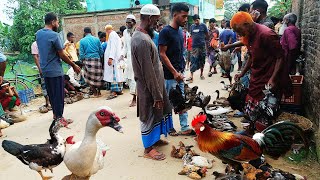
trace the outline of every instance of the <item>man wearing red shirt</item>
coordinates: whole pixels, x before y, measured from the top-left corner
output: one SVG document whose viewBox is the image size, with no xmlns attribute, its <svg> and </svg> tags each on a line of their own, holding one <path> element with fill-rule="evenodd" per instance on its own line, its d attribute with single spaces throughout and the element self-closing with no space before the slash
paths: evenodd
<svg viewBox="0 0 320 180">
<path fill-rule="evenodd" d="M 282 94 L 284 88 L 289 88 L 291 82 L 289 77 L 285 70 L 284 61 L 284 52 L 279 41 L 279 38 L 277 34 L 269 28 L 263 25 L 258 24 L 254 22 L 249 14 L 245 12 L 237 12 L 233 17 L 231 21 L 231 25 L 235 32 L 241 36 L 241 42 L 246 45 L 251 56 L 245 66 L 241 73 L 236 75 L 235 78 L 237 80 L 242 77 L 250 68 L 251 72 L 249 89 L 247 97 L 247 102 L 250 101 L 254 106 L 265 97 L 265 95 L 262 90 L 264 90 L 266 85 L 271 86 L 272 90 L 279 99 Z"/>
</svg>

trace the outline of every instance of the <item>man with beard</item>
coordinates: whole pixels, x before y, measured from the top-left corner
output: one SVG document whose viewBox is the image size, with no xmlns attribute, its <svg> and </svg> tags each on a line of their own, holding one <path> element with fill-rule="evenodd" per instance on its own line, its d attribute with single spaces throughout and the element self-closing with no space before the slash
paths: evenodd
<svg viewBox="0 0 320 180">
<path fill-rule="evenodd" d="M 67 39 L 65 43 L 64 44 L 64 48 L 70 59 L 74 62 L 78 61 L 78 59 L 76 47 L 74 43 L 75 37 L 75 36 L 72 32 L 68 32 L 67 35 Z"/>
<path fill-rule="evenodd" d="M 137 105 L 138 109 L 138 116 L 141 122 L 141 127 L 142 141 L 145 149 L 144 152 L 144 157 L 156 160 L 165 160 L 165 155 L 156 150 L 154 146 L 158 144 L 169 144 L 165 141 L 159 139 L 161 134 L 166 135 L 173 126 L 171 113 L 172 109 L 165 88 L 163 71 L 156 46 L 152 40 L 154 30 L 160 17 L 160 10 L 155 6 L 151 4 L 147 4 L 142 7 L 140 11 L 141 24 L 136 29 L 132 37 L 131 42 L 132 63 L 134 72 L 134 76 L 137 84 L 137 93 L 138 101 Z"/>
<path fill-rule="evenodd" d="M 284 53 L 280 44 L 278 35 L 272 30 L 266 26 L 255 23 L 249 13 L 243 12 L 237 12 L 233 17 L 231 21 L 231 26 L 236 33 L 241 37 L 242 43 L 246 45 L 250 54 L 251 58 L 249 58 L 246 64 L 241 73 L 234 76 L 237 82 L 241 76 L 242 78 L 248 70 L 251 70 L 250 82 L 249 89 L 246 101 L 249 102 L 246 108 L 246 112 L 251 112 L 258 102 L 262 100 L 266 96 L 263 92 L 265 85 L 270 86 L 272 91 L 274 92 L 277 98 L 280 98 L 283 92 L 284 88 L 290 87 L 290 80 L 288 74 L 285 70 L 284 61 Z"/>
<path fill-rule="evenodd" d="M 61 124 L 66 126 L 73 121 L 68 120 L 63 117 L 64 103 L 64 73 L 62 68 L 62 64 L 60 58 L 74 69 L 75 72 L 80 73 L 80 68 L 72 61 L 69 58 L 64 52 L 62 43 L 59 35 L 57 32 L 59 26 L 59 22 L 58 17 L 52 12 L 45 15 L 45 27 L 36 33 L 36 39 L 39 51 L 40 59 L 40 67 L 44 78 L 47 91 L 52 108 L 53 112 L 53 118 L 58 119 Z"/>
<path fill-rule="evenodd" d="M 135 30 L 136 20 L 135 16 L 131 14 L 129 14 L 126 19 L 127 28 L 123 33 L 124 43 L 122 55 L 126 57 L 127 59 L 127 66 L 125 70 L 125 77 L 127 80 L 128 86 L 129 84 L 130 93 L 133 97 L 133 98 L 129 106 L 130 107 L 136 106 L 136 83 L 134 79 L 134 75 L 132 66 L 131 51 L 131 38 L 134 31 Z"/>
<path fill-rule="evenodd" d="M 280 41 L 285 53 L 285 61 L 287 65 L 289 73 L 291 74 L 295 74 L 296 69 L 296 60 L 298 57 L 300 53 L 301 43 L 301 31 L 295 25 L 297 20 L 297 16 L 292 13 L 288 13 L 290 14 L 285 15 L 283 19 L 284 19 L 284 22 L 287 26 Z"/>
<path fill-rule="evenodd" d="M 183 76 L 185 65 L 185 61 L 183 56 L 184 48 L 184 43 L 183 32 L 180 27 L 184 27 L 186 25 L 188 16 L 189 9 L 187 5 L 183 3 L 178 3 L 173 5 L 171 14 L 173 18 L 170 25 L 165 26 L 162 30 L 159 35 L 159 45 L 160 55 L 163 65 L 165 84 L 167 93 L 168 95 L 171 89 L 175 89 L 177 84 L 178 84 L 183 94 L 184 92 L 184 74 Z M 193 131 L 189 128 L 188 121 L 188 115 L 186 111 L 185 113 L 179 114 L 179 118 L 180 122 L 181 130 L 180 134 L 186 135 L 190 135 Z M 170 135 L 177 135 L 174 129 L 170 131 Z"/>
<path fill-rule="evenodd" d="M 264 0 L 255 0 L 250 6 L 249 12 L 251 16 L 252 16 L 253 21 L 259 24 L 265 25 L 266 26 L 272 29 L 274 29 L 274 25 L 272 20 L 267 16 L 268 3 Z M 227 51 L 228 49 L 232 49 L 238 47 L 244 46 L 244 44 L 240 41 L 234 42 L 236 43 L 226 45 L 220 49 L 223 51 Z M 244 7 L 240 7 L 239 10 L 240 11 L 248 12 L 247 9 L 248 11 L 247 7 L 243 8 Z"/>
</svg>

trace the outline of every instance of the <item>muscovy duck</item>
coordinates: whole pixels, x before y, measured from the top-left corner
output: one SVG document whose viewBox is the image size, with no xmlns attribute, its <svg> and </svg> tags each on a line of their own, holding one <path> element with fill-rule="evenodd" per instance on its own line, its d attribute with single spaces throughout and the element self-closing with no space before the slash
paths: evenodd
<svg viewBox="0 0 320 180">
<path fill-rule="evenodd" d="M 85 132 L 85 135 L 82 141 L 76 143 L 71 146 L 67 151 L 64 157 L 64 162 L 67 167 L 72 173 L 69 178 L 75 177 L 88 178 L 96 173 L 103 168 L 104 164 L 103 157 L 105 152 L 101 145 L 97 142 L 96 135 L 99 129 L 108 126 L 114 129 L 119 132 L 122 132 L 122 128 L 119 124 L 120 118 L 116 116 L 112 109 L 106 106 L 104 106 L 99 108 L 92 113 L 90 115 L 87 121 Z"/>
<path fill-rule="evenodd" d="M 53 173 L 52 169 L 57 166 L 62 162 L 64 157 L 66 144 L 64 139 L 57 133 L 61 127 L 57 120 L 54 120 L 51 125 L 49 129 L 50 139 L 48 139 L 47 143 L 43 144 L 22 145 L 16 142 L 5 140 L 2 143 L 3 149 L 12 155 L 16 156 L 20 161 L 26 165 L 28 165 L 30 169 L 37 171 L 39 173 L 43 180 L 51 179 L 52 177 L 43 175 L 41 170 L 45 170 L 49 169 Z"/>
</svg>

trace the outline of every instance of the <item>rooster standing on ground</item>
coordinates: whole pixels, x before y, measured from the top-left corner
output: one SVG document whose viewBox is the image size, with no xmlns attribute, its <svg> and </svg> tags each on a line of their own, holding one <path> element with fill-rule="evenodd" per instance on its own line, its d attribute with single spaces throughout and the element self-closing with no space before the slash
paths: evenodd
<svg viewBox="0 0 320 180">
<path fill-rule="evenodd" d="M 216 131 L 206 124 L 204 123 L 207 118 L 206 115 L 200 115 L 193 119 L 192 125 L 195 130 L 197 134 L 197 142 L 200 150 L 204 152 L 208 152 L 222 160 L 222 162 L 227 163 L 235 168 L 237 173 L 241 168 L 240 162 L 246 162 L 260 158 L 263 152 L 275 158 L 279 157 L 283 154 L 290 150 L 294 140 L 294 137 L 298 135 L 306 142 L 304 138 L 302 129 L 298 126 L 293 123 L 289 122 L 282 121 L 277 123 L 270 126 L 260 133 L 256 133 L 252 138 L 246 136 L 230 133 Z"/>
</svg>

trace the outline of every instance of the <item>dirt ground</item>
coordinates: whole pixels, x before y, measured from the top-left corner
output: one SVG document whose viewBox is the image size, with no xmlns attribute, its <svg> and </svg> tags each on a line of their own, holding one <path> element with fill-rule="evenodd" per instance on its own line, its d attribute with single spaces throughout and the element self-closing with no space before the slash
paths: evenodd
<svg viewBox="0 0 320 180">
<path fill-rule="evenodd" d="M 168 136 L 166 139 L 171 143 L 167 146 L 162 147 L 158 150 L 165 153 L 167 158 L 163 161 L 155 161 L 143 158 L 143 148 L 140 133 L 140 123 L 136 115 L 136 107 L 130 108 L 128 107 L 131 97 L 126 90 L 124 95 L 112 100 L 106 100 L 106 91 L 103 97 L 95 99 L 87 99 L 71 104 L 66 105 L 64 113 L 65 117 L 74 119 L 74 123 L 70 125 L 70 129 L 62 128 L 59 133 L 65 138 L 74 134 L 76 141 L 82 140 L 87 118 L 92 111 L 101 106 L 110 106 L 121 119 L 120 123 L 124 129 L 124 134 L 119 133 L 114 130 L 107 127 L 102 129 L 98 132 L 97 137 L 109 146 L 110 148 L 106 155 L 104 168 L 91 178 L 99 180 L 106 179 L 119 180 L 117 179 L 136 180 L 177 180 L 190 179 L 177 173 L 182 169 L 182 160 L 170 157 L 171 145 L 177 146 L 179 141 L 183 141 L 186 145 L 195 145 L 194 150 L 203 156 L 215 160 L 213 168 L 208 171 L 206 179 L 213 179 L 212 172 L 214 171 L 223 172 L 225 167 L 220 161 L 209 154 L 203 153 L 198 149 L 193 138 L 184 136 L 172 137 Z M 37 112 L 38 107 L 44 102 L 42 98 L 33 101 L 29 106 L 24 108 L 28 118 L 27 121 L 15 124 L 3 130 L 4 136 L 0 139 L 1 143 L 3 139 L 12 140 L 24 144 L 33 144 L 44 143 L 49 138 L 48 129 L 52 119 L 52 113 L 41 114 Z M 17 158 L 10 155 L 0 148 L 0 179 L 23 179 L 32 180 L 40 179 L 39 175 L 20 162 Z M 208 70 L 205 70 L 206 80 L 200 80 L 199 76 L 199 72 L 195 73 L 195 81 L 190 86 L 198 85 L 201 92 L 212 95 L 212 99 L 216 97 L 214 90 L 220 90 L 222 96 L 227 96 L 227 91 L 223 91 L 220 80 L 229 81 L 220 77 L 219 73 L 210 78 L 207 77 Z M 289 164 L 285 161 L 281 159 L 277 161 L 270 161 L 272 165 L 291 172 L 309 176 L 309 179 L 317 179 L 316 173 L 320 170 L 313 164 L 298 166 L 293 164 Z M 45 174 L 54 176 L 52 180 L 59 180 L 70 173 L 63 162 L 58 167 L 54 168 L 53 173 L 47 172 Z M 189 111 L 189 123 L 195 115 L 199 113 L 200 109 L 194 108 Z M 178 116 L 174 115 L 174 124 L 176 129 L 180 130 Z M 241 119 L 236 119 L 237 125 Z M 189 74 L 187 71 L 187 78 Z"/>
</svg>

